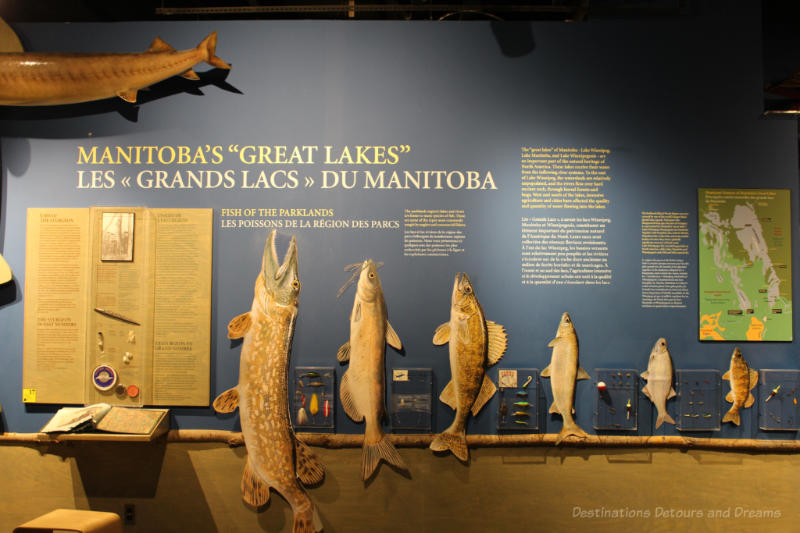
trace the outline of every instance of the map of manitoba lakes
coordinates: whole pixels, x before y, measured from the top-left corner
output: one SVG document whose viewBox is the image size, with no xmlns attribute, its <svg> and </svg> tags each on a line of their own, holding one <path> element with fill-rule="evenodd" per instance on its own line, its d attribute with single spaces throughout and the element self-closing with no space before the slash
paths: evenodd
<svg viewBox="0 0 800 533">
<path fill-rule="evenodd" d="M 791 236 L 790 191 L 781 189 L 698 189 L 699 301 L 699 340 L 726 341 L 792 341 Z"/>
</svg>

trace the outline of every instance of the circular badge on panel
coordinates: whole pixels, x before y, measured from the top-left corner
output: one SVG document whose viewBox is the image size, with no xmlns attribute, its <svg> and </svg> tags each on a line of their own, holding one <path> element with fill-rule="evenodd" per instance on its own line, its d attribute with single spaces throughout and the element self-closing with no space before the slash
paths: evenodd
<svg viewBox="0 0 800 533">
<path fill-rule="evenodd" d="M 92 377 L 95 388 L 101 391 L 107 391 L 113 388 L 118 378 L 117 372 L 109 365 L 99 365 L 93 370 Z"/>
<path fill-rule="evenodd" d="M 139 392 L 139 387 L 136 385 L 131 385 L 127 387 L 127 394 L 130 398 L 134 398 L 138 397 L 140 390 Z"/>
</svg>

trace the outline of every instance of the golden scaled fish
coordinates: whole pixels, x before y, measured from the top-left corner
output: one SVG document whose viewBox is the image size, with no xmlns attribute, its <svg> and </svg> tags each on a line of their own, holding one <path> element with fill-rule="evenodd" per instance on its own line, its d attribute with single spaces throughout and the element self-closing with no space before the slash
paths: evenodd
<svg viewBox="0 0 800 533">
<path fill-rule="evenodd" d="M 95 54 L 15 52 L 11 53 L 0 53 L 0 78 L 4 79 L 0 87 L 0 105 L 28 106 L 69 104 L 103 99 L 117 96 L 128 102 L 135 102 L 139 90 L 176 75 L 193 80 L 200 79 L 191 67 L 202 61 L 220 69 L 231 69 L 230 65 L 215 55 L 217 32 L 212 32 L 196 48 L 177 51 L 157 36 L 147 51 L 140 53 L 99 53 Z"/>
<path fill-rule="evenodd" d="M 228 326 L 228 338 L 244 338 L 241 351 L 238 384 L 215 399 L 213 406 L 218 413 L 231 413 L 238 405 L 243 438 L 248 452 L 241 487 L 243 498 L 248 504 L 258 507 L 269 502 L 271 487 L 282 495 L 294 511 L 293 533 L 310 533 L 322 530 L 322 524 L 308 495 L 297 480 L 307 485 L 319 483 L 324 477 L 324 467 L 312 452 L 303 444 L 297 440 L 289 419 L 288 402 L 288 376 L 289 358 L 297 311 L 300 283 L 297 272 L 297 246 L 293 236 L 283 263 L 279 265 L 275 248 L 275 230 L 268 235 L 263 256 L 262 267 L 255 284 L 253 304 L 250 311 L 233 319 Z"/>
<path fill-rule="evenodd" d="M 731 422 L 736 425 L 740 425 L 740 408 L 750 408 L 756 400 L 750 391 L 758 384 L 758 372 L 750 368 L 744 359 L 740 350 L 737 346 L 732 353 L 729 370 L 723 375 L 722 379 L 726 379 L 730 381 L 731 390 L 726 396 L 725 400 L 733 403 L 730 409 L 723 418 L 722 422 Z"/>
<path fill-rule="evenodd" d="M 444 387 L 439 399 L 456 411 L 454 420 L 444 432 L 435 436 L 430 446 L 433 451 L 450 451 L 460 460 L 465 462 L 470 459 L 466 439 L 466 424 L 470 413 L 476 415 L 496 392 L 496 387 L 486 374 L 486 369 L 500 360 L 506 350 L 507 336 L 502 325 L 486 320 L 469 278 L 465 273 L 458 273 L 455 277 L 452 294 L 450 320 L 436 329 L 433 339 L 435 345 L 449 344 L 449 357 L 452 380 Z"/>
<path fill-rule="evenodd" d="M 655 426 L 657 430 L 664 422 L 675 424 L 674 420 L 667 411 L 666 402 L 677 395 L 672 385 L 673 367 L 665 338 L 659 338 L 654 345 L 649 358 L 647 370 L 641 373 L 641 377 L 648 382 L 642 389 L 642 393 L 646 395 L 655 406 L 657 410 L 657 417 Z"/>
<path fill-rule="evenodd" d="M 355 422 L 365 421 L 365 432 L 362 455 L 361 479 L 366 480 L 372 476 L 382 460 L 399 469 L 408 471 L 406 464 L 382 429 L 382 422 L 385 417 L 385 365 L 384 356 L 386 343 L 398 350 L 402 350 L 402 344 L 397 334 L 388 322 L 386 305 L 376 265 L 370 258 L 361 265 L 353 307 L 350 318 L 350 339 L 337 351 L 338 362 L 349 362 L 349 366 L 340 383 L 340 398 L 346 414 Z"/>
<path fill-rule="evenodd" d="M 554 400 L 548 412 L 561 414 L 563 421 L 563 426 L 556 440 L 556 444 L 560 444 L 569 435 L 586 438 L 587 434 L 581 429 L 573 419 L 574 409 L 574 397 L 576 381 L 591 378 L 579 364 L 579 351 L 577 334 L 569 314 L 564 311 L 559 324 L 556 337 L 548 345 L 552 350 L 551 363 L 541 373 L 541 377 L 549 377 L 551 381 L 551 388 Z"/>
</svg>

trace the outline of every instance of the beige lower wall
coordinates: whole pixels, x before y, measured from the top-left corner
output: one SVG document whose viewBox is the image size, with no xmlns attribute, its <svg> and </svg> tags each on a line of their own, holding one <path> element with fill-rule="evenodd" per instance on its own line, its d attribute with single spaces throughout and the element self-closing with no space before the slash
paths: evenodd
<svg viewBox="0 0 800 533">
<path fill-rule="evenodd" d="M 800 455 L 664 450 L 590 450 L 543 448 L 485 448 L 472 450 L 472 463 L 466 467 L 451 456 L 436 457 L 429 450 L 404 448 L 399 450 L 412 470 L 410 479 L 384 466 L 367 486 L 360 481 L 360 449 L 333 450 L 314 448 L 327 467 L 326 481 L 309 491 L 320 512 L 327 533 L 362 532 L 472 532 L 587 531 L 598 532 L 735 531 L 800 532 Z M 126 502 L 136 505 L 136 526 L 125 526 L 125 532 L 291 532 L 291 509 L 274 492 L 270 505 L 260 512 L 246 506 L 240 499 L 239 483 L 247 450 L 218 444 L 160 442 L 155 444 L 79 443 L 44 446 L 0 445 L 0 531 L 7 531 L 36 516 L 60 507 L 122 512 Z M 650 517 L 590 518 L 588 513 L 599 508 L 601 512 L 650 513 Z M 668 517 L 668 513 L 703 513 L 703 518 Z M 708 518 L 709 512 L 722 513 L 720 517 Z"/>
</svg>

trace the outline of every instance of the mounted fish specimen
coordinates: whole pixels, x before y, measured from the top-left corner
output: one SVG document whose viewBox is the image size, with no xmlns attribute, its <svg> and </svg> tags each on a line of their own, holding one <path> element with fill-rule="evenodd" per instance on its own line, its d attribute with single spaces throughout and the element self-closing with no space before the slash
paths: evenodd
<svg viewBox="0 0 800 533">
<path fill-rule="evenodd" d="M 487 367 L 497 363 L 504 354 L 507 344 L 507 336 L 502 325 L 486 320 L 468 276 L 464 273 L 458 273 L 455 277 L 451 299 L 450 320 L 436 328 L 433 340 L 434 345 L 449 343 L 449 357 L 452 380 L 444 387 L 439 399 L 456 411 L 454 420 L 444 432 L 435 436 L 430 446 L 433 451 L 450 451 L 460 460 L 466 462 L 470 459 L 466 439 L 466 425 L 470 412 L 475 416 L 496 392 L 496 387 L 486 374 Z"/>
<path fill-rule="evenodd" d="M 248 504 L 258 507 L 269 503 L 270 487 L 280 493 L 292 507 L 294 514 L 293 533 L 309 533 L 322 530 L 322 526 L 312 502 L 297 480 L 306 485 L 319 483 L 324 477 L 324 468 L 314 454 L 296 438 L 289 419 L 287 380 L 289 356 L 296 318 L 300 285 L 297 272 L 297 246 L 293 236 L 283 263 L 279 265 L 275 248 L 275 230 L 267 238 L 262 261 L 262 268 L 256 280 L 251 310 L 233 319 L 228 326 L 228 337 L 232 339 L 244 338 L 241 353 L 238 385 L 215 398 L 213 406 L 218 413 L 230 413 L 238 406 L 243 437 L 248 453 L 241 486 L 243 498 Z"/>
<path fill-rule="evenodd" d="M 0 105 L 29 106 L 70 104 L 103 99 L 117 96 L 128 102 L 135 102 L 139 90 L 176 75 L 193 80 L 200 80 L 191 67 L 202 61 L 220 69 L 231 69 L 230 65 L 215 55 L 217 32 L 212 32 L 196 48 L 177 51 L 157 36 L 147 51 L 140 53 L 100 53 L 96 54 L 19 52 L 11 53 L 0 53 L 0 76 L 4 80 L 0 87 Z"/>
<path fill-rule="evenodd" d="M 758 372 L 750 368 L 744 359 L 738 347 L 736 347 L 732 353 L 729 370 L 721 377 L 730 381 L 731 390 L 727 395 L 725 400 L 734 404 L 723 418 L 722 422 L 731 422 L 736 425 L 740 425 L 740 408 L 750 408 L 756 400 L 750 391 L 758 384 Z"/>
<path fill-rule="evenodd" d="M 581 429 L 573 419 L 576 380 L 589 379 L 591 378 L 579 364 L 579 350 L 577 334 L 569 314 L 564 311 L 559 324 L 556 337 L 548 345 L 552 350 L 551 363 L 540 373 L 541 377 L 550 377 L 554 401 L 550 408 L 549 413 L 559 413 L 563 419 L 563 426 L 556 440 L 557 445 L 570 435 L 584 438 L 588 435 Z"/>
<path fill-rule="evenodd" d="M 381 423 L 386 415 L 385 402 L 385 366 L 384 355 L 386 342 L 397 350 L 402 350 L 402 344 L 397 334 L 388 322 L 386 305 L 376 265 L 370 258 L 356 266 L 360 271 L 353 307 L 350 318 L 350 339 L 338 350 L 337 358 L 340 363 L 349 362 L 349 366 L 342 378 L 340 386 L 340 398 L 347 416 L 356 422 L 366 421 L 362 457 L 362 481 L 372 477 L 382 459 L 398 469 L 408 471 L 407 466 L 382 429 Z"/>
<path fill-rule="evenodd" d="M 653 346 L 649 359 L 647 370 L 641 373 L 641 377 L 649 382 L 642 389 L 642 393 L 646 395 L 657 409 L 656 430 L 665 422 L 675 425 L 675 421 L 669 414 L 666 407 L 666 401 L 677 395 L 672 385 L 673 367 L 665 338 L 659 338 Z"/>
</svg>

